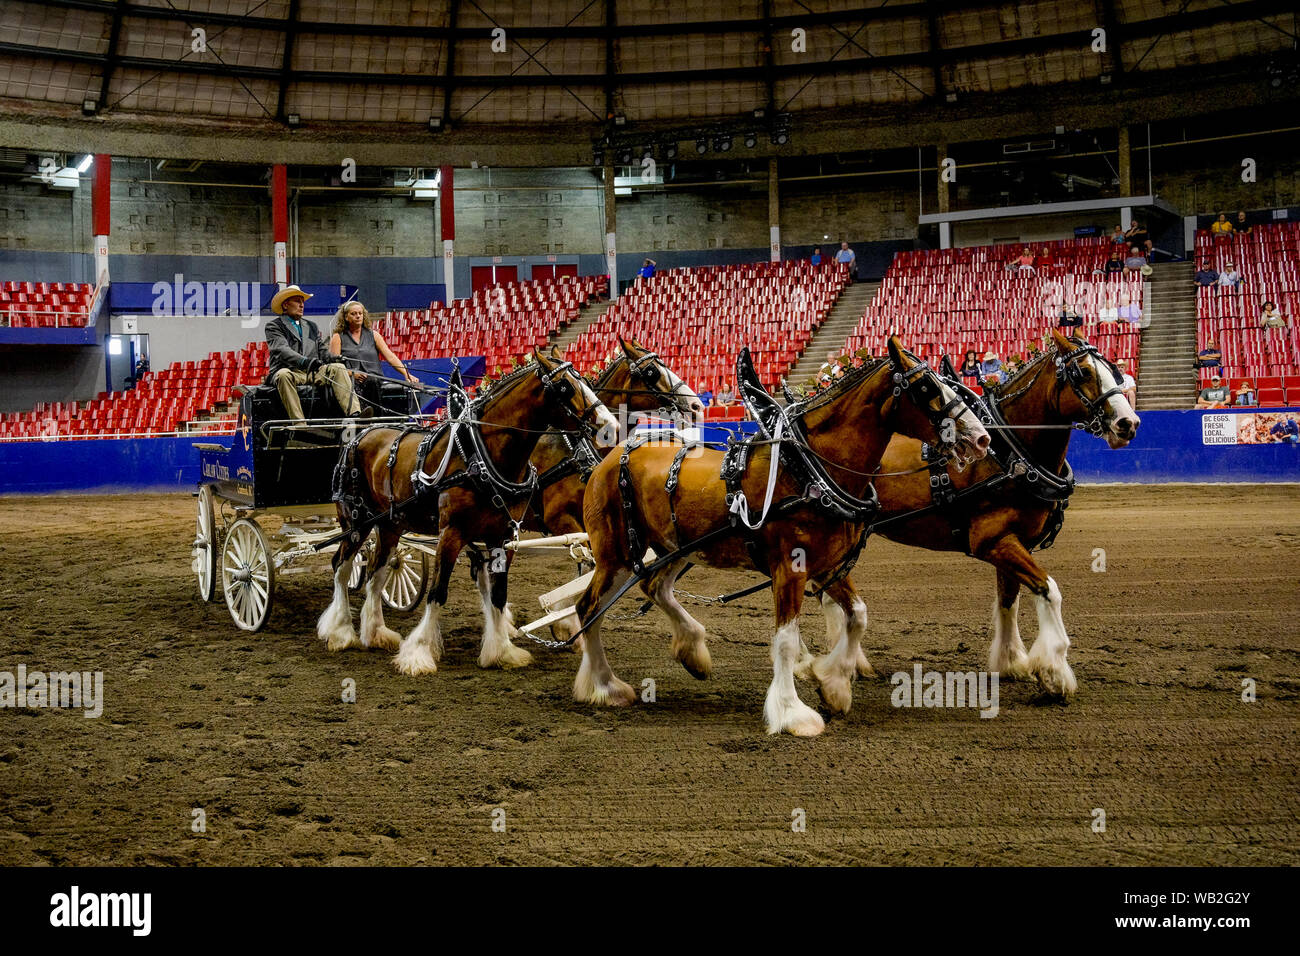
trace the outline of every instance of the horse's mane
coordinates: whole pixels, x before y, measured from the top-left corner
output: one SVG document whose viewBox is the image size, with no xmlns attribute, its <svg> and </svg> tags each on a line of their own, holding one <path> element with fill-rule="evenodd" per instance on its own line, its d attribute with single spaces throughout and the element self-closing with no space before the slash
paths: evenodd
<svg viewBox="0 0 1300 956">
<path fill-rule="evenodd" d="M 526 363 L 499 379 L 490 383 L 486 390 L 477 395 L 471 403 L 471 407 L 477 412 L 482 411 L 493 398 L 503 393 L 503 387 L 507 390 L 526 375 L 534 373 L 535 360 Z"/>
<path fill-rule="evenodd" d="M 1020 366 L 1014 374 L 1010 376 L 1006 382 L 991 386 L 980 383 L 995 399 L 1000 399 L 1010 392 L 1014 391 L 1014 386 L 1020 383 L 1022 379 L 1029 379 L 1033 375 L 1037 375 L 1041 364 L 1049 360 L 1053 360 L 1059 353 L 1054 341 L 1044 350 L 1039 352 L 1034 358 Z M 1075 336 L 1071 336 L 1067 339 L 1076 347 L 1080 347 L 1086 344 L 1083 340 Z"/>
<path fill-rule="evenodd" d="M 861 366 L 852 367 L 825 389 L 808 398 L 796 403 L 791 410 L 793 414 L 803 415 L 823 407 L 835 401 L 845 393 L 870 376 L 890 360 L 882 357 L 871 361 Z"/>
</svg>

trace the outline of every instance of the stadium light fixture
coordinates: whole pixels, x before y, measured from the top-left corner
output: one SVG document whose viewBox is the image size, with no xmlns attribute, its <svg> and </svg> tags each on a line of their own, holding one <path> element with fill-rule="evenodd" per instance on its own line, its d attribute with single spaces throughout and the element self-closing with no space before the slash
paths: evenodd
<svg viewBox="0 0 1300 956">
<path fill-rule="evenodd" d="M 428 127 L 430 131 L 434 133 L 441 132 L 443 128 L 443 120 L 441 116 L 431 116 L 428 121 Z"/>
<path fill-rule="evenodd" d="M 629 147 L 622 147 L 617 154 L 617 161 L 619 165 L 626 166 L 632 164 L 633 156 L 633 150 Z"/>
<path fill-rule="evenodd" d="M 771 141 L 773 145 L 782 146 L 789 142 L 789 132 L 785 129 L 775 129 L 771 135 Z"/>
<path fill-rule="evenodd" d="M 91 166 L 93 164 L 94 158 L 93 154 L 87 154 L 76 167 L 77 172 L 80 174 L 84 174 Z"/>
<path fill-rule="evenodd" d="M 613 118 L 613 124 L 617 127 L 624 127 L 627 123 L 627 117 L 623 114 L 615 114 Z"/>
<path fill-rule="evenodd" d="M 82 111 L 84 115 L 92 115 L 96 113 L 98 105 L 97 100 L 92 98 L 84 98 L 82 105 Z"/>
<path fill-rule="evenodd" d="M 696 140 L 696 152 L 702 155 L 708 151 L 708 141 L 703 138 Z"/>
<path fill-rule="evenodd" d="M 746 132 L 744 139 L 744 143 L 746 147 L 752 149 L 756 147 L 757 143 L 757 135 L 753 132 Z"/>
<path fill-rule="evenodd" d="M 670 161 L 676 159 L 678 154 L 678 147 L 676 142 L 665 144 L 663 151 L 664 158 Z"/>
<path fill-rule="evenodd" d="M 1104 73 L 1099 76 L 1099 81 L 1101 85 L 1110 85 L 1112 81 L 1112 75 L 1109 73 Z"/>
<path fill-rule="evenodd" d="M 714 149 L 719 152 L 725 152 L 730 150 L 732 145 L 732 137 L 728 134 L 715 137 L 714 144 Z"/>
<path fill-rule="evenodd" d="M 946 92 L 945 101 L 950 104 L 954 104 L 958 102 L 958 94 L 952 91 Z"/>
<path fill-rule="evenodd" d="M 759 107 L 761 108 L 756 108 L 752 111 L 752 115 L 755 120 L 763 120 L 767 114 L 765 108 Z"/>
<path fill-rule="evenodd" d="M 300 115 L 295 113 L 291 113 L 286 115 L 286 124 L 290 127 L 296 127 L 300 126 L 301 120 Z"/>
</svg>

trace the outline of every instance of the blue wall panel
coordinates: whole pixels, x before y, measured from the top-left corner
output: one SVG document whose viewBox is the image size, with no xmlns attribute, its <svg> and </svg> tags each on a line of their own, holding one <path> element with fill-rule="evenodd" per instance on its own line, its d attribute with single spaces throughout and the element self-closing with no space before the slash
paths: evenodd
<svg viewBox="0 0 1300 956">
<path fill-rule="evenodd" d="M 1153 411 L 1144 413 L 1138 438 L 1126 449 L 1110 450 L 1104 441 L 1081 432 L 1073 436 L 1068 457 L 1081 483 L 1252 482 L 1300 482 L 1300 445 L 1283 443 L 1246 445 L 1202 445 L 1201 418 L 1205 413 L 1197 411 Z M 198 457 L 192 443 L 205 439 L 191 437 L 43 442 L 0 442 L 0 493 L 80 492 L 156 488 L 189 489 L 198 481 Z M 419 377 L 430 382 L 438 382 L 450 364 L 426 360 Z M 726 437 L 728 425 L 712 424 L 702 429 L 705 440 L 718 441 Z M 462 361 L 462 372 L 471 382 L 481 371 L 481 357 Z M 744 432 L 753 431 L 754 423 L 739 423 L 728 427 Z M 1300 418 L 1300 408 L 1290 412 Z"/>
</svg>

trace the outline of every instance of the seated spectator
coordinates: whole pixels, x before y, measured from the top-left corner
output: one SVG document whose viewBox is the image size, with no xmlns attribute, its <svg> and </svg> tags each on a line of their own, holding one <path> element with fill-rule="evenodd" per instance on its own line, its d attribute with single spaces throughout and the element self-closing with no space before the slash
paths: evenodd
<svg viewBox="0 0 1300 956">
<path fill-rule="evenodd" d="M 1036 264 L 1039 270 L 1050 270 L 1055 264 L 1055 260 L 1048 246 L 1043 246 L 1039 255 L 1036 260 Z"/>
<path fill-rule="evenodd" d="M 1257 391 L 1248 378 L 1239 385 L 1234 395 L 1233 404 L 1237 406 L 1259 406 Z"/>
<path fill-rule="evenodd" d="M 1119 248 L 1114 246 L 1102 270 L 1104 274 L 1116 274 L 1122 272 L 1124 267 L 1124 262 Z"/>
<path fill-rule="evenodd" d="M 821 247 L 817 245 L 814 249 L 810 259 L 812 266 L 820 266 L 823 260 L 822 255 Z"/>
<path fill-rule="evenodd" d="M 1119 359 L 1116 364 L 1121 374 L 1121 381 L 1117 384 L 1122 391 L 1131 408 L 1136 408 L 1136 382 L 1134 378 L 1128 371 L 1128 364 L 1126 359 Z"/>
<path fill-rule="evenodd" d="M 1137 220 L 1133 220 L 1124 235 L 1130 246 L 1137 246 L 1143 256 L 1148 256 L 1152 249 L 1152 242 L 1149 234 L 1145 227 Z"/>
<path fill-rule="evenodd" d="M 706 383 L 700 383 L 697 389 L 697 394 L 702 405 L 706 407 L 710 406 L 713 402 L 713 393 L 707 387 Z"/>
<path fill-rule="evenodd" d="M 1195 275 L 1194 281 L 1198 287 L 1207 288 L 1217 284 L 1219 277 L 1219 273 L 1211 267 L 1209 261 L 1203 261 Z"/>
<path fill-rule="evenodd" d="M 990 350 L 985 355 L 980 367 L 980 381 L 998 384 L 1006 380 L 1006 373 L 1002 363 L 997 353 Z"/>
<path fill-rule="evenodd" d="M 1005 373 L 1007 379 L 1014 377 L 1020 370 L 1023 364 L 1021 358 L 1014 356 L 1010 356 L 1006 364 Z"/>
<path fill-rule="evenodd" d="M 1223 371 L 1221 350 L 1216 346 L 1214 338 L 1207 339 L 1206 347 L 1199 352 L 1194 368 L 1215 368 L 1220 376 Z"/>
<path fill-rule="evenodd" d="M 1110 240 L 1112 244 L 1126 247 L 1129 244 L 1124 231 L 1122 225 L 1117 224 L 1112 233 Z"/>
<path fill-rule="evenodd" d="M 1121 302 L 1117 311 L 1119 320 L 1134 325 L 1141 325 L 1142 321 L 1142 310 L 1140 302 L 1134 302 L 1130 301 L 1130 296 L 1126 293 L 1121 296 Z"/>
<path fill-rule="evenodd" d="M 1101 307 L 1098 310 L 1098 325 L 1112 325 L 1117 323 L 1119 318 L 1118 309 L 1115 300 L 1109 293 L 1103 298 Z"/>
<path fill-rule="evenodd" d="M 856 254 L 850 247 L 847 241 L 842 241 L 840 250 L 836 255 L 835 259 L 839 263 L 846 265 L 848 269 L 848 280 L 850 284 L 858 278 L 858 272 Z"/>
<path fill-rule="evenodd" d="M 1215 222 L 1211 224 L 1210 230 L 1211 234 L 1217 237 L 1226 237 L 1231 235 L 1234 231 L 1232 223 L 1228 221 L 1225 213 L 1220 213 Z"/>
<path fill-rule="evenodd" d="M 836 354 L 833 350 L 828 352 L 826 360 L 818 369 L 817 377 L 819 384 L 826 384 L 833 380 L 836 366 Z"/>
<path fill-rule="evenodd" d="M 973 384 L 977 384 L 980 377 L 980 365 L 975 350 L 967 350 L 964 358 L 958 372 L 961 377 L 967 385 Z"/>
<path fill-rule="evenodd" d="M 1035 272 L 1035 258 L 1030 247 L 1026 245 L 1021 253 L 1016 259 L 1017 269 L 1019 274 L 1031 274 Z"/>
<path fill-rule="evenodd" d="M 1129 252 L 1123 263 L 1125 273 L 1141 272 L 1142 269 L 1147 266 L 1147 262 L 1138 245 L 1135 244 L 1130 246 Z"/>
<path fill-rule="evenodd" d="M 1260 320 L 1261 327 L 1266 328 L 1287 328 L 1287 323 L 1285 317 L 1278 312 L 1274 303 L 1266 300 L 1263 304 Z"/>
<path fill-rule="evenodd" d="M 713 404 L 719 406 L 729 406 L 735 404 L 736 400 L 736 396 L 729 383 L 724 381 L 713 399 Z"/>
<path fill-rule="evenodd" d="M 1073 328 L 1081 326 L 1084 320 L 1075 307 L 1073 303 L 1068 303 L 1062 302 L 1059 315 L 1058 323 L 1058 327 L 1063 328 Z"/>
<path fill-rule="evenodd" d="M 1232 262 L 1227 262 L 1223 272 L 1219 274 L 1218 283 L 1221 291 L 1227 288 L 1236 288 L 1244 284 L 1244 281 Z"/>
<path fill-rule="evenodd" d="M 638 278 L 647 279 L 654 277 L 657 262 L 649 258 L 645 258 L 641 269 L 637 273 Z"/>
<path fill-rule="evenodd" d="M 1238 235 L 1249 235 L 1253 229 L 1247 223 L 1247 218 L 1244 211 L 1239 211 L 1237 215 L 1235 226 L 1235 233 Z"/>
<path fill-rule="evenodd" d="M 1229 401 L 1229 389 L 1223 384 L 1220 375 L 1212 375 L 1211 385 L 1201 390 L 1198 396 L 1196 408 L 1218 408 L 1225 407 Z"/>
</svg>

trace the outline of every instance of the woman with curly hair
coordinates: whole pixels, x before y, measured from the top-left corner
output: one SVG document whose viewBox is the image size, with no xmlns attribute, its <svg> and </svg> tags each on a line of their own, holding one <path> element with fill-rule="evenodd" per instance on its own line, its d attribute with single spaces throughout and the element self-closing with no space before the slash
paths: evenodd
<svg viewBox="0 0 1300 956">
<path fill-rule="evenodd" d="M 380 406 L 381 356 L 410 383 L 417 383 L 388 345 L 380 333 L 373 330 L 371 321 L 363 304 L 354 300 L 343 304 L 336 314 L 328 347 L 330 353 L 341 357 L 353 381 L 354 390 L 372 407 Z"/>
</svg>

